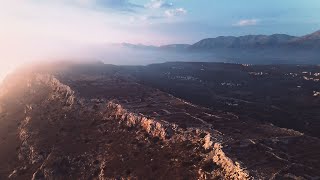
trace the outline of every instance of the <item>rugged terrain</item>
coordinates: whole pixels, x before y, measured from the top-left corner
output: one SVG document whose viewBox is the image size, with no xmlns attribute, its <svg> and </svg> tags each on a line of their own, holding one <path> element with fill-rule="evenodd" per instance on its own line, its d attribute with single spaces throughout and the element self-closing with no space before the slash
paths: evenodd
<svg viewBox="0 0 320 180">
<path fill-rule="evenodd" d="M 37 66 L 18 71 L 6 78 L 0 90 L 0 180 L 9 178 L 16 179 L 319 179 L 320 140 L 297 131 L 276 127 L 268 122 L 258 121 L 251 117 L 244 118 L 235 112 L 203 107 L 175 97 L 167 93 L 142 83 L 130 73 L 123 73 L 126 67 L 98 64 L 89 65 L 58 64 L 46 66 Z"/>
<path fill-rule="evenodd" d="M 320 66 L 314 65 L 263 65 L 241 64 L 215 63 L 171 62 L 172 63 L 155 64 L 147 66 L 133 67 L 128 67 L 123 70 L 122 73 L 126 72 L 131 74 L 141 83 L 161 90 L 180 98 L 185 99 L 193 103 L 213 109 L 236 113 L 241 118 L 252 118 L 258 121 L 264 121 L 272 123 L 280 127 L 293 129 L 313 136 L 320 137 L 320 111 L 319 113 L 320 102 Z"/>
</svg>

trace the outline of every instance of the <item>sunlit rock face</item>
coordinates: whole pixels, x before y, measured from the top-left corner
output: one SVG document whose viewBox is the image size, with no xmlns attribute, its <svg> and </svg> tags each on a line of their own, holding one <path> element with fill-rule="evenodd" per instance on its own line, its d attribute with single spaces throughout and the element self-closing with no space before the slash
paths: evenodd
<svg viewBox="0 0 320 180">
<path fill-rule="evenodd" d="M 319 154 L 318 150 L 320 146 L 319 140 L 292 130 L 277 127 L 251 119 L 240 121 L 237 114 L 209 109 L 190 103 L 154 88 L 139 84 L 127 74 L 120 73 L 119 67 L 99 65 L 69 65 L 68 68 L 59 66 L 55 68 L 39 67 L 10 75 L 1 87 L 0 104 L 0 141 L 1 145 L 0 154 L 0 179 L 68 179 L 72 178 L 87 179 L 112 179 L 116 178 L 131 179 L 157 178 L 178 179 L 182 178 L 197 179 L 262 179 L 291 177 L 298 178 L 313 178 L 319 176 L 317 158 Z M 305 170 L 298 167 L 311 167 Z M 290 167 L 284 169 L 279 171 L 280 167 Z"/>
</svg>

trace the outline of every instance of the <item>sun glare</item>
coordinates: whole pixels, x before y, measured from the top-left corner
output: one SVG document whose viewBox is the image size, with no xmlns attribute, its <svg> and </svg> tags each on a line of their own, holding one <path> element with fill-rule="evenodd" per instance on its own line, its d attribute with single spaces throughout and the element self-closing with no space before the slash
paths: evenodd
<svg viewBox="0 0 320 180">
<path fill-rule="evenodd" d="M 14 63 L 11 63 L 6 61 L 2 62 L 4 61 L 0 62 L 0 84 L 2 81 L 6 76 L 8 74 L 14 70 L 18 65 Z"/>
</svg>

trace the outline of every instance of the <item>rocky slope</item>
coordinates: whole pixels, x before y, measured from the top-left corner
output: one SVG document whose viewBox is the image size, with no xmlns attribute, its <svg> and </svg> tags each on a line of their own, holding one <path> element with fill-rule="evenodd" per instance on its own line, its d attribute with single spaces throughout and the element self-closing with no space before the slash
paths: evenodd
<svg viewBox="0 0 320 180">
<path fill-rule="evenodd" d="M 212 144 L 209 131 L 198 129 L 181 130 L 177 125 L 147 117 L 140 114 L 130 112 L 114 102 L 95 99 L 87 99 L 76 96 L 74 91 L 52 76 L 43 74 L 21 74 L 8 79 L 1 90 L 1 124 L 2 130 L 0 175 L 1 179 L 70 179 L 74 178 L 85 179 L 102 179 L 125 178 L 139 179 L 156 177 L 160 179 L 169 178 L 190 178 L 194 179 L 198 178 L 219 177 L 225 176 L 239 178 L 248 175 L 228 158 L 220 162 L 220 157 L 227 158 L 217 148 L 215 153 L 211 153 Z M 217 164 L 212 160 L 215 156 Z M 224 171 L 224 166 L 229 166 Z"/>
<path fill-rule="evenodd" d="M 155 179 L 291 179 L 315 179 L 320 177 L 319 156 L 320 141 L 291 130 L 281 129 L 268 124 L 262 124 L 250 119 L 241 120 L 233 113 L 214 111 L 194 105 L 157 90 L 136 83 L 125 76 L 108 72 L 104 74 L 87 73 L 80 73 L 71 68 L 47 71 L 42 68 L 42 72 L 30 71 L 16 73 L 7 78 L 0 90 L 0 179 Z"/>
</svg>

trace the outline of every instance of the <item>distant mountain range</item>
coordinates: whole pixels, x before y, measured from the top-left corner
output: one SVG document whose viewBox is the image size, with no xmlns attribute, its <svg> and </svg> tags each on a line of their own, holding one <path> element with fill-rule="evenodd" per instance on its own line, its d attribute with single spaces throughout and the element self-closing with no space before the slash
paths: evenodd
<svg viewBox="0 0 320 180">
<path fill-rule="evenodd" d="M 280 46 L 291 41 L 292 40 L 296 38 L 296 37 L 283 34 L 275 34 L 270 36 L 264 35 L 249 35 L 237 37 L 231 36 L 220 36 L 216 38 L 212 38 L 204 39 L 192 45 L 191 45 L 190 49 L 206 50 L 210 49 L 221 48 L 247 48 L 276 46 Z"/>
<path fill-rule="evenodd" d="M 221 36 L 214 38 L 209 38 L 201 40 L 192 45 L 188 44 L 172 44 L 161 46 L 150 46 L 139 44 L 122 43 L 121 47 L 137 50 L 150 50 L 160 56 L 162 55 L 158 53 L 162 53 L 164 57 L 168 54 L 172 53 L 179 54 L 180 52 L 179 60 L 190 61 L 218 61 L 238 63 L 270 64 L 275 63 L 293 63 L 320 64 L 320 30 L 313 33 L 300 37 L 283 34 L 263 35 L 249 35 L 236 37 L 234 36 Z M 164 58 L 172 61 L 172 59 Z"/>
<path fill-rule="evenodd" d="M 305 36 L 299 37 L 292 36 L 284 34 L 277 34 L 266 36 L 268 35 L 249 35 L 237 37 L 231 36 L 221 36 L 216 38 L 212 38 L 204 39 L 190 46 L 189 48 L 195 50 L 205 50 L 219 48 L 269 48 L 280 47 L 285 48 L 283 47 L 290 48 L 320 48 L 320 30 L 311 34 Z"/>
<path fill-rule="evenodd" d="M 150 49 L 157 50 L 155 49 L 166 50 L 205 50 L 205 51 L 214 49 L 229 48 L 235 48 L 233 49 L 239 48 L 243 49 L 248 48 L 263 48 L 286 47 L 291 48 L 295 47 L 306 48 L 320 48 L 320 30 L 310 34 L 299 37 L 287 35 L 287 34 L 260 35 L 248 35 L 236 37 L 237 36 L 221 36 L 214 38 L 207 38 L 200 41 L 194 44 L 171 44 L 160 46 L 154 46 L 139 44 L 121 43 L 125 47 L 141 49 Z"/>
</svg>

